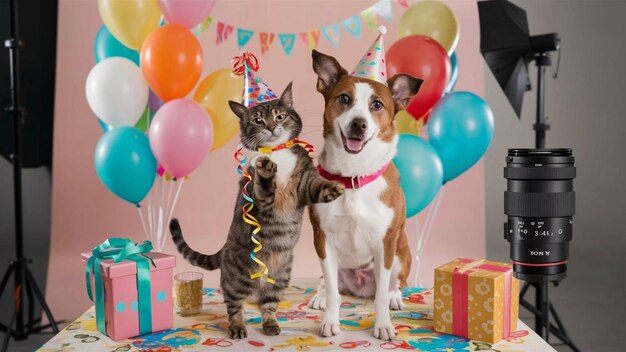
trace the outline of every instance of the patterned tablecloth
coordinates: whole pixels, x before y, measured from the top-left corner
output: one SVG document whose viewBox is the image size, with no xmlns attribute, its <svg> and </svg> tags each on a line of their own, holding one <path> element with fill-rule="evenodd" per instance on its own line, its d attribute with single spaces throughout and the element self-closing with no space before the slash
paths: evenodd
<svg viewBox="0 0 626 352">
<path fill-rule="evenodd" d="M 341 309 L 341 335 L 322 339 L 317 332 L 323 312 L 308 308 L 306 304 L 315 292 L 316 282 L 308 280 L 288 288 L 284 301 L 280 303 L 277 315 L 282 331 L 279 336 L 269 337 L 262 334 L 260 326 L 261 318 L 257 305 L 246 304 L 245 315 L 249 338 L 238 341 L 228 339 L 226 332 L 227 325 L 226 310 L 219 290 L 207 289 L 202 313 L 193 317 L 175 317 L 175 328 L 165 331 L 117 342 L 111 340 L 97 331 L 93 307 L 44 345 L 38 351 L 149 351 L 158 352 L 181 351 L 310 351 L 380 351 L 384 350 L 445 351 L 556 351 L 520 321 L 517 329 L 510 338 L 493 345 L 449 335 L 434 333 L 432 329 L 432 290 L 416 288 L 406 288 L 403 292 L 405 307 L 404 311 L 392 311 L 392 318 L 397 334 L 396 341 L 386 342 L 375 339 L 372 334 L 374 318 L 372 301 L 344 295 Z"/>
</svg>

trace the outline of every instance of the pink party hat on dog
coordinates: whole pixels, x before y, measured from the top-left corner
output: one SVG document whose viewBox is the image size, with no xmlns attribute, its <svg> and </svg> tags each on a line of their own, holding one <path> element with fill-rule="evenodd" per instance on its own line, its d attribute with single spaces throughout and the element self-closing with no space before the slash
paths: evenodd
<svg viewBox="0 0 626 352">
<path fill-rule="evenodd" d="M 256 73 L 259 68 L 259 61 L 252 53 L 246 52 L 239 56 L 232 58 L 233 66 L 233 73 L 237 75 L 244 75 L 244 86 L 242 94 L 242 104 L 249 108 L 261 103 L 273 100 L 278 99 L 276 95 L 272 90 Z"/>
<path fill-rule="evenodd" d="M 386 85 L 387 83 L 385 57 L 385 52 L 383 42 L 383 36 L 387 31 L 385 26 L 378 27 L 379 34 L 369 49 L 357 64 L 351 74 L 353 76 L 374 80 Z"/>
</svg>

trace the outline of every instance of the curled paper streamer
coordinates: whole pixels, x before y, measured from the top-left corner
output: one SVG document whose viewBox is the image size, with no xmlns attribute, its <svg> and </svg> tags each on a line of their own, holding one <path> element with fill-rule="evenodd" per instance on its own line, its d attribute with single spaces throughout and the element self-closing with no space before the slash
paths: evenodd
<svg viewBox="0 0 626 352">
<path fill-rule="evenodd" d="M 244 52 L 242 55 L 233 57 L 231 60 L 233 67 L 233 73 L 236 75 L 244 75 L 246 63 L 250 69 L 256 72 L 259 68 L 259 62 L 255 55 L 249 52 Z"/>
<path fill-rule="evenodd" d="M 240 147 L 235 154 L 235 160 L 239 163 L 237 167 L 237 172 L 248 180 L 247 181 L 242 188 L 242 196 L 247 202 L 242 208 L 243 214 L 242 218 L 245 223 L 252 225 L 254 229 L 251 235 L 251 240 L 257 246 L 250 253 L 250 258 L 262 268 L 259 271 L 250 275 L 251 279 L 259 278 L 267 275 L 269 272 L 267 265 L 255 256 L 255 253 L 259 252 L 263 247 L 260 241 L 255 237 L 261 230 L 261 226 L 257 219 L 250 213 L 254 207 L 254 201 L 250 196 L 247 190 L 247 187 L 252 180 L 251 176 L 244 168 L 246 161 L 242 152 L 243 147 Z M 265 280 L 269 283 L 275 284 L 275 280 L 267 276 Z"/>
<path fill-rule="evenodd" d="M 262 243 L 255 237 L 262 229 L 261 225 L 251 212 L 254 207 L 254 201 L 248 191 L 247 187 L 252 180 L 251 176 L 245 169 L 246 160 L 242 154 L 243 147 L 239 147 L 235 153 L 234 158 L 238 162 L 237 173 L 247 179 L 242 189 L 242 196 L 247 202 L 242 208 L 243 213 L 242 218 L 244 222 L 254 227 L 251 236 L 251 240 L 256 246 L 250 253 L 250 258 L 260 266 L 260 270 L 250 275 L 251 280 L 268 275 L 269 270 L 266 264 L 255 256 L 255 253 L 259 252 L 263 247 Z M 308 153 L 314 153 L 314 147 L 309 143 L 296 139 L 287 142 L 271 148 L 258 148 L 258 152 L 264 154 L 270 154 L 275 151 L 291 148 L 296 145 L 302 145 Z M 268 283 L 275 284 L 275 280 L 269 277 L 265 278 Z"/>
</svg>

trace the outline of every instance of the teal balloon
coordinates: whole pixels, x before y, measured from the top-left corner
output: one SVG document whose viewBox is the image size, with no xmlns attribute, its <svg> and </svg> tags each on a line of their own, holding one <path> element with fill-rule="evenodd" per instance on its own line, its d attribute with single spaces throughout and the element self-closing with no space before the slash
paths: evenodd
<svg viewBox="0 0 626 352">
<path fill-rule="evenodd" d="M 109 190 L 121 198 L 133 204 L 139 204 L 149 192 L 155 180 L 157 168 L 157 162 L 151 151 L 147 135 L 136 128 L 127 126 L 122 126 L 111 129 L 103 135 L 96 146 L 95 157 L 95 166 L 98 177 Z"/>
<path fill-rule="evenodd" d="M 445 96 L 435 107 L 431 113 L 427 126 L 431 145 L 435 148 L 442 162 L 444 174 L 443 178 L 445 182 L 452 180 L 473 166 L 485 153 L 493 137 L 494 129 L 494 117 L 489 105 L 480 97 L 470 92 L 458 91 Z"/>
<path fill-rule="evenodd" d="M 459 70 L 457 56 L 455 52 L 452 52 L 454 53 L 450 56 L 451 64 L 451 74 L 449 82 L 444 91 L 444 96 L 452 92 L 457 83 L 459 74 Z"/>
<path fill-rule="evenodd" d="M 138 52 L 125 46 L 114 37 L 104 24 L 97 33 L 94 44 L 94 50 L 95 58 L 97 63 L 109 57 L 123 57 L 130 60 L 139 66 L 139 59 L 140 57 Z"/>
<path fill-rule="evenodd" d="M 402 189 L 405 197 L 406 209 L 406 217 L 408 218 L 417 214 L 422 210 L 434 199 L 443 183 L 443 169 L 442 164 L 436 151 L 430 144 L 419 137 L 411 134 L 400 134 L 396 155 L 393 161 L 400 174 Z"/>
</svg>

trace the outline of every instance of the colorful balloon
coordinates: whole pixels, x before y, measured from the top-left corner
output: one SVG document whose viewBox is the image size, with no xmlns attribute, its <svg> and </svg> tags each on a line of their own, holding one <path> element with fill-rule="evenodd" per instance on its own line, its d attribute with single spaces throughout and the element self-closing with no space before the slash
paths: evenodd
<svg viewBox="0 0 626 352">
<path fill-rule="evenodd" d="M 411 101 L 406 109 L 413 117 L 418 118 L 427 113 L 441 98 L 450 79 L 451 73 L 451 65 L 450 58 L 444 49 L 435 41 L 431 38 L 419 35 L 413 35 L 398 40 L 389 48 L 386 55 L 388 76 L 392 78 L 394 74 L 405 73 L 424 80 L 419 92 Z"/>
<path fill-rule="evenodd" d="M 481 97 L 469 92 L 453 92 L 445 97 L 433 110 L 428 125 L 429 141 L 437 152 L 443 165 L 444 175 L 444 182 L 454 179 L 475 164 L 483 155 L 487 149 L 493 137 L 494 129 L 494 121 L 493 114 L 488 104 Z"/>
<path fill-rule="evenodd" d="M 148 106 L 150 110 L 154 113 L 155 112 L 163 105 L 163 101 L 151 90 L 149 92 Z"/>
<path fill-rule="evenodd" d="M 86 95 L 88 103 L 95 114 L 106 124 L 114 127 L 123 126 L 134 126 L 143 114 L 148 101 L 148 87 L 139 67 L 129 60 L 121 57 L 113 57 L 100 61 L 90 72 L 86 81 Z"/>
<path fill-rule="evenodd" d="M 96 62 L 97 63 L 109 57 L 121 57 L 126 58 L 133 62 L 139 67 L 139 53 L 136 51 L 127 47 L 120 42 L 111 34 L 104 24 L 97 33 L 94 43 L 94 51 Z"/>
<path fill-rule="evenodd" d="M 232 74 L 232 69 L 226 68 L 215 71 L 206 77 L 199 85 L 192 99 L 206 108 L 212 120 L 214 129 L 214 135 L 213 144 L 211 149 L 215 150 L 223 146 L 231 140 L 239 131 L 240 126 L 238 117 L 229 109 L 228 100 L 240 101 L 243 88 L 243 81 L 240 76 L 236 76 Z"/>
<path fill-rule="evenodd" d="M 401 134 L 410 134 L 418 136 L 420 135 L 420 131 L 424 124 L 423 121 L 417 120 L 412 117 L 409 113 L 404 110 L 402 110 L 395 114 L 395 121 L 396 131 Z"/>
<path fill-rule="evenodd" d="M 103 183 L 112 193 L 133 204 L 139 204 L 149 192 L 156 178 L 157 163 L 151 151 L 148 139 L 144 133 L 135 128 L 123 126 L 114 128 L 103 135 L 97 144 L 94 159 L 97 175 Z"/>
<path fill-rule="evenodd" d="M 146 132 L 148 127 L 149 121 L 149 114 L 152 114 L 151 113 L 150 109 L 146 108 L 143 113 L 139 120 L 134 126 L 136 128 L 143 132 Z M 105 132 L 109 131 L 110 130 L 114 128 L 108 125 L 100 119 L 98 117 L 98 121 L 100 126 L 103 130 Z"/>
<path fill-rule="evenodd" d="M 193 88 L 199 80 L 202 70 L 203 51 L 198 40 L 187 28 L 173 24 L 168 24 L 154 31 L 146 40 L 142 48 L 140 60 L 143 72 L 151 88 L 163 102 L 185 97 Z"/>
<path fill-rule="evenodd" d="M 459 72 L 458 61 L 456 53 L 454 53 L 450 56 L 451 66 L 451 75 L 450 80 L 447 85 L 444 92 L 444 95 L 451 93 L 456 85 L 458 78 Z"/>
<path fill-rule="evenodd" d="M 417 214 L 427 206 L 435 197 L 443 183 L 443 172 L 442 163 L 435 150 L 429 143 L 414 135 L 408 134 L 400 134 L 398 145 L 397 153 L 393 161 L 399 171 L 406 204 L 406 217 L 408 218 Z"/>
<path fill-rule="evenodd" d="M 216 0 L 158 0 L 161 9 L 166 19 L 167 23 L 177 24 L 190 29 L 202 22 L 209 14 L 215 4 Z"/>
<path fill-rule="evenodd" d="M 213 136 L 213 128 L 211 120 L 204 108 L 195 102 L 187 99 L 177 99 L 164 104 L 155 115 L 149 130 L 150 144 L 156 158 L 162 167 L 175 178 L 180 178 L 186 176 L 198 167 L 204 159 L 212 144 Z"/>
<path fill-rule="evenodd" d="M 411 35 L 423 35 L 431 38 L 435 40 L 451 55 L 455 49 L 459 38 L 459 28 L 458 21 L 453 11 L 446 5 L 439 1 L 420 1 L 408 9 L 403 15 L 400 20 L 397 33 L 399 39 Z"/>
<path fill-rule="evenodd" d="M 152 32 L 158 27 L 161 19 L 161 11 L 156 0 L 99 0 L 98 5 L 101 18 L 108 29 L 122 44 L 131 49 L 140 50 L 144 41 L 148 36 Z"/>
</svg>

